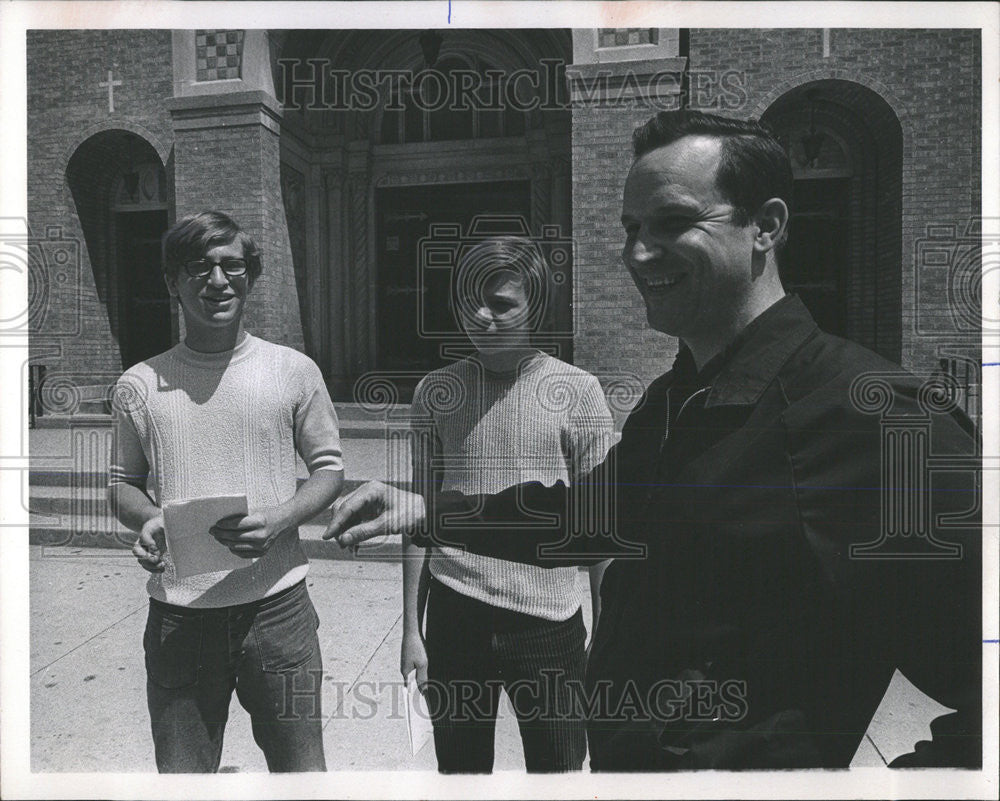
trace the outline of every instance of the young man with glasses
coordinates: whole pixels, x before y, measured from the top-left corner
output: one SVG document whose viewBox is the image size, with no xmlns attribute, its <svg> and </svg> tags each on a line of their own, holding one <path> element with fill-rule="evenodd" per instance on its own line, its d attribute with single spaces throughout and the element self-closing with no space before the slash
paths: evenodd
<svg viewBox="0 0 1000 801">
<path fill-rule="evenodd" d="M 251 716 L 253 734 L 272 772 L 325 770 L 320 706 L 322 666 L 317 634 L 318 619 L 304 583 L 308 565 L 296 527 L 330 504 L 340 492 L 343 476 L 337 417 L 318 366 L 302 353 L 249 335 L 241 325 L 246 299 L 261 270 L 260 254 L 252 238 L 221 212 L 205 212 L 179 220 L 163 238 L 165 280 L 183 315 L 185 338 L 171 349 L 129 369 L 116 386 L 116 441 L 108 497 L 118 520 L 139 534 L 132 551 L 149 576 L 150 607 L 144 638 L 148 705 L 159 772 L 217 772 L 232 691 Z M 184 533 L 215 538 L 246 561 L 246 567 L 180 576 L 165 540 L 163 505 L 174 500 L 246 495 L 249 514 L 220 519 L 206 531 Z M 296 451 L 309 469 L 309 478 L 297 489 Z"/>
</svg>

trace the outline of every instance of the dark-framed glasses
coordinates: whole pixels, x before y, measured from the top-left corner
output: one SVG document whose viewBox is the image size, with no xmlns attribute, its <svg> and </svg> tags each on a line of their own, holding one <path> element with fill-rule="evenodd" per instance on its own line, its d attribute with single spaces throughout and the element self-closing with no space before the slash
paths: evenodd
<svg viewBox="0 0 1000 801">
<path fill-rule="evenodd" d="M 209 275 L 217 263 L 227 277 L 237 277 L 247 274 L 247 260 L 236 258 L 227 258 L 217 262 L 213 262 L 207 259 L 201 259 L 185 262 L 184 267 L 187 274 L 193 278 L 203 278 Z"/>
</svg>

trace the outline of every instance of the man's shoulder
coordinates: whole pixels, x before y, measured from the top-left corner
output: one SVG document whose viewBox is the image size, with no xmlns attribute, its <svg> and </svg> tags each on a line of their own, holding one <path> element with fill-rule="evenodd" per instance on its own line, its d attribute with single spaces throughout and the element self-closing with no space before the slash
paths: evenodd
<svg viewBox="0 0 1000 801">
<path fill-rule="evenodd" d="M 780 385 L 790 405 L 784 417 L 786 422 L 805 427 L 817 434 L 822 431 L 829 433 L 878 426 L 881 416 L 933 418 L 937 434 L 965 441 L 974 435 L 974 425 L 949 397 L 946 383 L 929 375 L 917 375 L 885 357 L 857 343 L 820 331 L 797 351 L 779 373 Z"/>
<path fill-rule="evenodd" d="M 475 373 L 470 359 L 464 358 L 427 372 L 416 384 L 416 392 L 425 392 L 429 387 L 456 381 L 465 381 Z"/>
<path fill-rule="evenodd" d="M 470 358 L 463 358 L 444 365 L 429 372 L 418 381 L 414 390 L 414 402 L 419 404 L 429 396 L 445 399 L 445 405 L 450 408 L 460 398 L 464 398 L 474 377 L 478 376 L 477 370 Z"/>
<path fill-rule="evenodd" d="M 256 337 L 257 341 L 257 357 L 274 368 L 281 369 L 310 372 L 319 371 L 319 367 L 312 358 L 295 348 Z"/>
<path fill-rule="evenodd" d="M 568 381 L 584 383 L 599 383 L 598 378 L 583 368 L 571 364 L 549 354 L 542 353 L 539 358 L 539 374 L 544 375 L 556 375 Z"/>
<path fill-rule="evenodd" d="M 895 362 L 858 343 L 818 330 L 789 359 L 779 372 L 779 379 L 787 396 L 792 400 L 803 397 L 816 390 L 843 387 L 849 388 L 867 376 L 894 388 L 912 388 L 921 384 L 921 379 Z"/>
<path fill-rule="evenodd" d="M 176 345 L 167 350 L 136 363 L 125 370 L 119 378 L 118 384 L 128 384 L 136 382 L 148 383 L 154 380 L 155 376 L 163 372 L 164 368 L 174 363 L 177 359 L 176 355 L 177 347 Z"/>
</svg>

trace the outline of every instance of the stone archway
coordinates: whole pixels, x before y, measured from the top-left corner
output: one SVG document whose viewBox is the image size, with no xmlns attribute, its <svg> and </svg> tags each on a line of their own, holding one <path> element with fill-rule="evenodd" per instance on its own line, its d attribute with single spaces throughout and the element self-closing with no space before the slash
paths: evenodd
<svg viewBox="0 0 1000 801">
<path fill-rule="evenodd" d="M 168 224 L 169 190 L 166 171 L 157 151 L 151 143 L 129 130 L 110 129 L 94 134 L 80 144 L 67 161 L 66 177 L 80 221 L 99 298 L 106 307 L 111 337 L 116 341 L 122 370 L 169 347 L 173 343 L 176 320 L 163 280 L 159 241 Z"/>
<path fill-rule="evenodd" d="M 795 184 L 789 242 L 782 259 L 782 272 L 789 288 L 800 293 L 823 327 L 860 343 L 897 362 L 901 360 L 903 295 L 902 278 L 902 196 L 903 134 L 900 122 L 889 103 L 872 89 L 853 81 L 824 78 L 803 82 L 776 98 L 761 115 L 785 143 L 792 159 Z"/>
<path fill-rule="evenodd" d="M 534 236 L 556 226 L 567 240 L 571 233 L 570 149 L 571 121 L 568 105 L 550 111 L 532 110 L 520 121 L 507 119 L 500 122 L 458 115 L 423 120 L 423 136 L 409 136 L 403 118 L 391 118 L 382 101 L 367 109 L 350 105 L 334 108 L 320 101 L 313 110 L 284 96 L 288 64 L 297 65 L 297 83 L 313 70 L 332 69 L 352 75 L 394 70 L 416 74 L 426 66 L 418 31 L 295 31 L 279 37 L 282 67 L 276 71 L 276 86 L 286 109 L 282 124 L 282 172 L 288 221 L 301 220 L 300 255 L 294 255 L 308 324 L 307 348 L 327 374 L 334 396 L 350 401 L 355 379 L 372 369 L 384 369 L 400 360 L 388 359 L 383 322 L 393 316 L 380 289 L 380 255 L 397 240 L 385 227 L 385 214 L 400 214 L 402 210 L 384 205 L 427 191 L 428 204 L 444 186 L 480 199 L 484 186 L 514 183 L 527 187 L 521 215 Z M 571 62 L 572 45 L 569 31 L 498 31 L 459 30 L 443 32 L 436 63 L 461 65 L 468 70 L 493 68 L 510 73 L 520 68 L 546 73 L 543 58 Z M 561 315 L 555 327 L 571 328 L 570 275 L 562 286 Z M 326 100 L 336 95 L 328 79 Z M 299 207 L 292 212 L 287 205 L 295 197 Z"/>
</svg>

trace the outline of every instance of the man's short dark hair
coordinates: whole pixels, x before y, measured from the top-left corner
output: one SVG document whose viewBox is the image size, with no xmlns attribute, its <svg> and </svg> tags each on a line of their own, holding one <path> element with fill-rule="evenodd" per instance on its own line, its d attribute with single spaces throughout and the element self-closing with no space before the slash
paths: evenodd
<svg viewBox="0 0 1000 801">
<path fill-rule="evenodd" d="M 721 140 L 720 159 L 715 181 L 717 189 L 734 206 L 734 223 L 747 226 L 764 202 L 772 198 L 780 198 L 790 207 L 793 179 L 790 159 L 770 128 L 756 119 L 743 120 L 728 118 L 691 110 L 661 111 L 633 132 L 633 148 L 635 159 L 686 136 L 708 136 Z"/>
<path fill-rule="evenodd" d="M 205 211 L 179 219 L 162 237 L 163 268 L 166 275 L 176 278 L 185 262 L 202 258 L 214 247 L 236 243 L 240 245 L 247 264 L 248 281 L 252 284 L 262 272 L 260 252 L 253 238 L 227 215 L 218 211 Z"/>
</svg>

